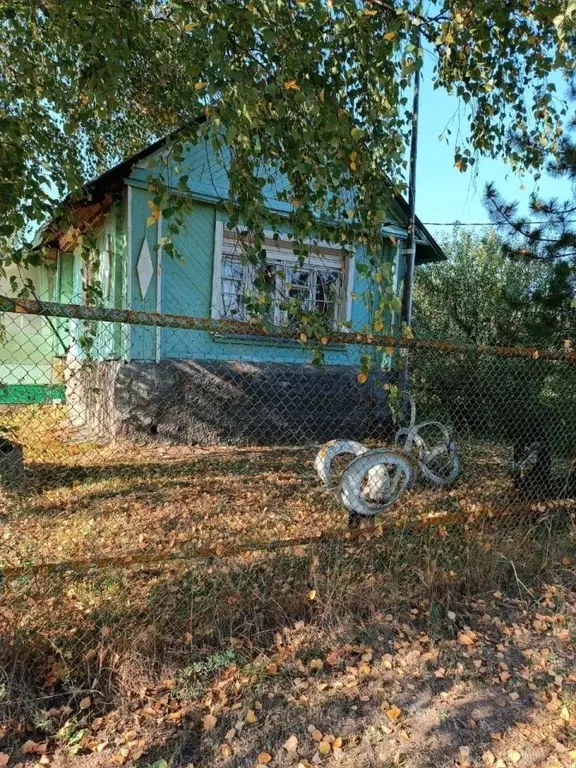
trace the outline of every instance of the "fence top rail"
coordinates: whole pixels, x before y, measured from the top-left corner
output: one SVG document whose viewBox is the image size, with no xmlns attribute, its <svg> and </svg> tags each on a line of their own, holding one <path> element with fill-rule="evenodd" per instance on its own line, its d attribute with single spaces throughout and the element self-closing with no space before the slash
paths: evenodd
<svg viewBox="0 0 576 768">
<path fill-rule="evenodd" d="M 387 348 L 422 349 L 454 354 L 480 354 L 508 358 L 519 358 L 576 363 L 576 351 L 570 345 L 560 349 L 550 349 L 516 346 L 512 347 L 465 344 L 432 339 L 421 339 L 374 334 L 349 330 L 330 332 L 320 338 L 309 338 L 303 333 L 288 327 L 273 326 L 260 320 L 251 322 L 197 317 L 122 309 L 11 298 L 0 295 L 0 312 L 18 313 L 49 317 L 74 319 L 208 332 L 223 334 L 260 336 L 298 341 L 307 346 L 334 344 L 359 345 L 369 345 Z"/>
</svg>

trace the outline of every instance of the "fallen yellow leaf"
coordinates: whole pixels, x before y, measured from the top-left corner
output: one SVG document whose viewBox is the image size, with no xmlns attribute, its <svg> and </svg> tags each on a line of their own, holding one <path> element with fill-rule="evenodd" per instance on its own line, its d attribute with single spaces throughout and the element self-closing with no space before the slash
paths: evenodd
<svg viewBox="0 0 576 768">
<path fill-rule="evenodd" d="M 260 753 L 258 756 L 258 763 L 262 765 L 269 764 L 272 760 L 272 756 L 268 753 Z"/>
<path fill-rule="evenodd" d="M 254 711 L 255 710 L 249 710 L 246 716 L 246 722 L 252 724 L 256 722 L 256 715 Z"/>
<path fill-rule="evenodd" d="M 283 746 L 286 751 L 290 753 L 293 753 L 297 751 L 298 744 L 298 740 L 295 735 L 291 735 L 284 744 Z"/>
<path fill-rule="evenodd" d="M 396 706 L 393 706 L 387 710 L 386 713 L 387 716 L 390 720 L 394 721 L 398 720 L 401 715 L 401 709 Z"/>
<path fill-rule="evenodd" d="M 22 746 L 20 750 L 23 754 L 29 754 L 35 752 L 37 749 L 38 745 L 35 741 L 31 740 L 27 740 Z"/>
<path fill-rule="evenodd" d="M 293 549 L 293 551 L 294 555 L 298 557 L 303 557 L 305 554 L 305 548 L 299 545 L 296 545 Z"/>
<path fill-rule="evenodd" d="M 209 732 L 213 730 L 217 723 L 217 718 L 211 714 L 207 714 L 203 719 L 203 727 L 204 731 Z"/>
<path fill-rule="evenodd" d="M 327 755 L 330 754 L 331 750 L 331 746 L 329 742 L 324 740 L 321 740 L 318 745 L 318 749 L 319 753 L 323 755 Z"/>
</svg>

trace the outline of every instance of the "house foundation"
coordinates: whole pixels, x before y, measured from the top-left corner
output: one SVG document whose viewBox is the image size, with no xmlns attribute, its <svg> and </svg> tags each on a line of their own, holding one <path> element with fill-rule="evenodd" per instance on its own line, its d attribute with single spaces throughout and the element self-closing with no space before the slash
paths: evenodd
<svg viewBox="0 0 576 768">
<path fill-rule="evenodd" d="M 383 374 L 363 384 L 357 381 L 358 368 L 266 363 L 183 360 L 166 359 L 159 362 L 120 361 L 89 363 L 71 362 L 66 373 L 67 402 L 70 420 L 88 439 L 111 440 L 122 438 L 138 441 L 163 441 L 179 444 L 295 445 L 320 442 L 338 437 L 360 440 L 383 437 L 392 427 L 385 385 L 391 374 Z"/>
</svg>

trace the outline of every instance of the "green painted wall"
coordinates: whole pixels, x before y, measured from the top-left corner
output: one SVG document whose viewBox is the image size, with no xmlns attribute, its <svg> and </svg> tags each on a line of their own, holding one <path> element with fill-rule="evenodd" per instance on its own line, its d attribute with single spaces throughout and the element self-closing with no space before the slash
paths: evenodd
<svg viewBox="0 0 576 768">
<path fill-rule="evenodd" d="M 0 403 L 17 402 L 25 387 L 47 387 L 56 383 L 53 365 L 54 351 L 56 347 L 55 338 L 50 322 L 45 318 L 17 313 L 1 313 L 0 320 L 2 324 L 0 343 Z M 11 296 L 10 278 L 13 274 L 19 280 L 23 277 L 32 280 L 39 297 L 48 300 L 54 298 L 55 281 L 55 267 L 30 267 L 22 275 L 13 264 L 6 268 L 7 276 L 0 278 L 0 293 Z"/>
<path fill-rule="evenodd" d="M 123 308 L 127 306 L 126 287 L 126 243 L 125 202 L 120 199 L 106 216 L 97 237 L 96 244 L 97 257 L 99 264 L 98 279 L 102 293 L 101 306 Z M 117 359 L 125 356 L 128 347 L 127 328 L 117 323 L 100 322 L 94 326 L 80 320 L 58 319 L 58 335 L 64 343 L 58 343 L 57 355 L 64 356 L 69 347 L 71 354 L 81 358 L 85 357 L 85 351 L 79 342 L 80 338 L 96 328 L 90 354 L 97 359 Z M 57 261 L 56 300 L 65 303 L 76 303 L 80 304 L 84 303 L 83 276 L 86 269 L 81 254 L 69 252 L 59 252 Z"/>
</svg>

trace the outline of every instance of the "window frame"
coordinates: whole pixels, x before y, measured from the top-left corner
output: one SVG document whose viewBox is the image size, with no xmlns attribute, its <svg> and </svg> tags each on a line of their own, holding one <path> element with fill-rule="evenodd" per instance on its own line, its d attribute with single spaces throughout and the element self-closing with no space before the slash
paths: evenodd
<svg viewBox="0 0 576 768">
<path fill-rule="evenodd" d="M 332 243 L 310 239 L 305 242 L 318 254 L 308 256 L 302 268 L 303 270 L 308 266 L 312 269 L 320 267 L 327 271 L 332 267 L 339 272 L 341 297 L 338 301 L 339 306 L 335 313 L 335 330 L 349 330 L 344 324 L 350 322 L 351 318 L 353 282 L 354 278 L 355 254 L 350 247 L 338 248 Z M 226 242 L 231 235 L 238 234 L 238 230 L 225 230 L 223 221 L 216 221 L 214 239 L 211 314 L 212 319 L 231 319 L 223 317 L 222 285 L 224 260 L 231 257 L 234 261 L 234 254 L 227 253 Z M 292 241 L 280 238 L 275 240 L 273 231 L 265 231 L 265 245 L 267 253 L 267 261 L 270 265 L 283 267 L 300 266 L 298 257 L 294 254 Z M 275 305 L 273 311 L 273 323 L 280 326 L 284 324 L 286 312 Z M 343 249 L 348 255 L 341 254 Z M 236 260 L 241 263 L 240 257 Z"/>
</svg>

